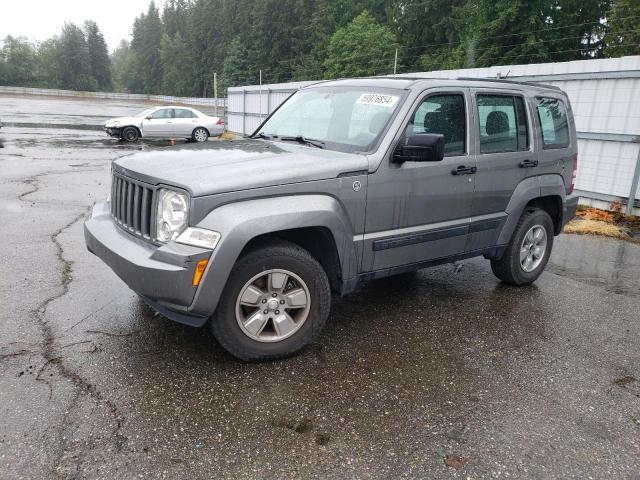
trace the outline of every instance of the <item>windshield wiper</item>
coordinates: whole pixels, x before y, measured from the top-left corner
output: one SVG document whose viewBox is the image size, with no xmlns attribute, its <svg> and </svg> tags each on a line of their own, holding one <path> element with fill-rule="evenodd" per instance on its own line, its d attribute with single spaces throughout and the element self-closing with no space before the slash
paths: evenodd
<svg viewBox="0 0 640 480">
<path fill-rule="evenodd" d="M 318 148 L 325 148 L 325 143 L 319 140 L 307 138 L 301 135 L 296 136 L 292 136 L 288 137 L 284 136 L 279 138 L 282 141 L 295 141 L 299 143 L 314 146 Z"/>
<path fill-rule="evenodd" d="M 249 138 L 260 138 L 264 139 L 269 140 L 278 136 L 274 135 L 265 134 L 264 132 L 260 132 L 258 133 L 253 135 Z"/>
</svg>

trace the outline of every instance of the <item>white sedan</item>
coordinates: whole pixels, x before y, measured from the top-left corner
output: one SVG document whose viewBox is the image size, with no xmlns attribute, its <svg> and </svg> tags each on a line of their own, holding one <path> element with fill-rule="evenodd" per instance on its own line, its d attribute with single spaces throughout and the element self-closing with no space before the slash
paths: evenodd
<svg viewBox="0 0 640 480">
<path fill-rule="evenodd" d="M 185 138 L 194 140 L 198 142 L 204 142 L 211 136 L 220 136 L 224 130 L 224 122 L 222 118 L 210 116 L 192 108 L 175 106 L 153 107 L 130 117 L 121 117 L 108 120 L 105 124 L 105 130 L 108 135 L 131 143 L 141 138 L 166 139 Z"/>
</svg>

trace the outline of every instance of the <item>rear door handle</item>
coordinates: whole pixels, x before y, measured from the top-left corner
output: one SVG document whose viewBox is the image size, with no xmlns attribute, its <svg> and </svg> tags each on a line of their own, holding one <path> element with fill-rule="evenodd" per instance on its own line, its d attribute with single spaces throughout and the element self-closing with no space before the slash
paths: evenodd
<svg viewBox="0 0 640 480">
<path fill-rule="evenodd" d="M 468 167 L 463 165 L 461 165 L 451 171 L 452 175 L 474 174 L 476 173 L 477 169 L 475 166 Z"/>
<path fill-rule="evenodd" d="M 534 160 L 526 159 L 519 163 L 519 167 L 522 168 L 528 168 L 537 167 L 538 165 L 538 160 Z"/>
</svg>

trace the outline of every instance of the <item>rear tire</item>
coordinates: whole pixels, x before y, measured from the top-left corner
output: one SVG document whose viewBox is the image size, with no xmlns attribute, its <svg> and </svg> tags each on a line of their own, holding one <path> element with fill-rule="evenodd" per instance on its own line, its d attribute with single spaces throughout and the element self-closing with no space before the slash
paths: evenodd
<svg viewBox="0 0 640 480">
<path fill-rule="evenodd" d="M 134 142 L 138 140 L 139 136 L 139 134 L 138 130 L 134 127 L 125 127 L 122 132 L 121 137 L 124 141 L 130 142 Z"/>
<path fill-rule="evenodd" d="M 217 308 L 209 323 L 212 333 L 223 348 L 239 359 L 246 361 L 259 361 L 285 358 L 297 352 L 317 338 L 326 322 L 330 311 L 331 297 L 329 281 L 324 269 L 309 252 L 295 244 L 283 241 L 278 241 L 257 248 L 246 253 L 236 262 L 228 279 Z M 282 319 L 285 314 L 288 320 Z"/>
<path fill-rule="evenodd" d="M 198 143 L 205 142 L 207 141 L 209 137 L 209 133 L 206 129 L 202 127 L 197 127 L 192 133 L 192 139 Z"/>
<path fill-rule="evenodd" d="M 538 208 L 527 208 L 520 218 L 510 242 L 501 258 L 491 260 L 491 267 L 494 275 L 507 284 L 518 286 L 531 284 L 541 275 L 549 259 L 553 245 L 554 234 L 553 221 L 547 212 Z"/>
</svg>

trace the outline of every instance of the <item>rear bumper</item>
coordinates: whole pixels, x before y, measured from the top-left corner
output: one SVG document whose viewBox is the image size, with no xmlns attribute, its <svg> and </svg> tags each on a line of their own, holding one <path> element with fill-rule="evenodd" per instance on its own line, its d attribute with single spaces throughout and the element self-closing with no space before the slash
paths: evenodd
<svg viewBox="0 0 640 480">
<path fill-rule="evenodd" d="M 194 326 L 202 326 L 208 318 L 191 314 L 187 311 L 194 298 L 197 288 L 191 285 L 195 264 L 200 260 L 209 258 L 212 251 L 196 247 L 172 243 L 159 247 L 127 233 L 113 222 L 107 203 L 96 204 L 89 219 L 84 224 L 85 239 L 88 250 L 100 258 L 135 292 L 146 302 L 161 313 L 172 320 Z"/>
<path fill-rule="evenodd" d="M 209 129 L 209 133 L 211 137 L 215 137 L 220 136 L 224 133 L 224 125 L 217 125 Z"/>
<path fill-rule="evenodd" d="M 563 208 L 562 227 L 563 227 L 571 220 L 576 216 L 577 209 L 579 197 L 574 195 L 566 197 Z"/>
</svg>

